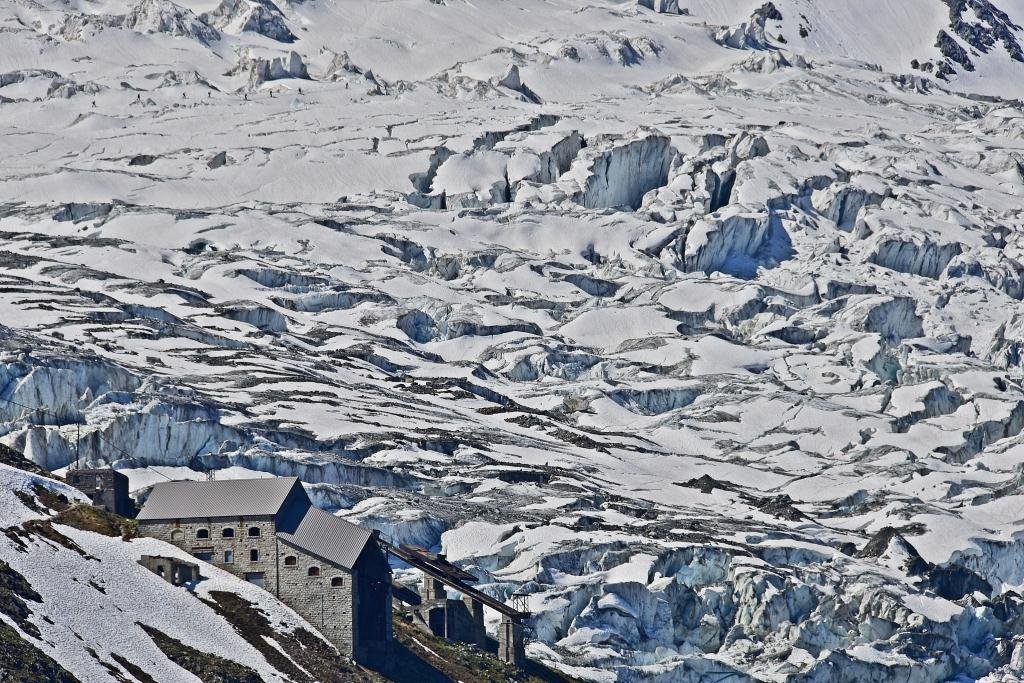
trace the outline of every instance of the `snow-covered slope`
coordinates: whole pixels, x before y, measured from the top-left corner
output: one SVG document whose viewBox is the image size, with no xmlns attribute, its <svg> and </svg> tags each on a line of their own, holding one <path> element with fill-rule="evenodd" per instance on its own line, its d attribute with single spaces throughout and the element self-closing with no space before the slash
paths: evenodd
<svg viewBox="0 0 1024 683">
<path fill-rule="evenodd" d="M 127 540 L 50 521 L 51 505 L 63 508 L 84 498 L 79 492 L 61 483 L 0 464 L 0 504 L 5 534 L 0 540 L 0 627 L 7 653 L 0 666 L 2 680 L 104 681 L 109 680 L 189 681 L 218 679 L 216 675 L 233 674 L 231 680 L 274 681 L 312 680 L 296 657 L 297 632 L 326 652 L 336 652 L 300 617 L 265 592 L 214 567 L 198 561 L 170 545 L 151 539 Z M 203 579 L 191 590 L 171 585 L 138 563 L 142 554 L 185 558 L 200 565 Z M 265 648 L 257 649 L 251 640 L 262 638 L 258 632 L 248 638 L 226 619 L 221 604 L 229 593 L 239 605 L 264 619 L 270 637 Z M 31 670 L 27 664 L 34 657 L 51 663 Z"/>
<path fill-rule="evenodd" d="M 1024 116 L 1020 102 L 1024 66 L 1013 57 L 1024 14 L 1020 1 L 746 2 L 392 1 L 60 3 L 36 0 L 0 7 L 0 111 L 5 157 L 0 182 L 0 413 L 2 440 L 52 471 L 80 458 L 129 471 L 139 496 L 156 478 L 261 472 L 302 477 L 316 501 L 401 541 L 445 549 L 500 599 L 527 592 L 534 613 L 529 654 L 587 679 L 688 681 L 732 674 L 734 680 L 1007 680 L 1024 670 L 1020 631 L 1024 571 L 1019 486 L 1024 457 L 1024 253 Z"/>
<path fill-rule="evenodd" d="M 1019 0 L 907 0 L 900 2 L 885 0 L 864 0 L 857 2 L 820 2 L 816 0 L 775 0 L 763 3 L 752 0 L 694 0 L 689 6 L 694 14 L 732 27 L 718 36 L 743 37 L 748 45 L 782 47 L 810 58 L 819 55 L 871 63 L 890 71 L 915 73 L 952 82 L 959 87 L 992 95 L 1020 96 L 1019 85 L 1024 65 L 1024 7 Z"/>
</svg>

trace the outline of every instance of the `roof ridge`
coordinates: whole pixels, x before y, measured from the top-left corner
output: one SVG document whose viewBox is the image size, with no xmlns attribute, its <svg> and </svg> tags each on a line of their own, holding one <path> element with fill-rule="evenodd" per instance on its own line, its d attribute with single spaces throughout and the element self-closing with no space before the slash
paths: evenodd
<svg viewBox="0 0 1024 683">
<path fill-rule="evenodd" d="M 145 504 L 137 517 L 142 521 L 173 519 L 251 516 L 270 516 L 279 514 L 291 494 L 301 483 L 298 477 L 253 477 L 255 478 L 212 480 L 183 480 L 163 482 L 154 485 Z"/>
<path fill-rule="evenodd" d="M 353 569 L 363 551 L 373 538 L 373 532 L 349 520 L 311 504 L 304 512 L 298 526 L 291 532 L 278 531 L 276 535 L 286 542 L 325 561 L 335 564 L 349 570 Z"/>
</svg>

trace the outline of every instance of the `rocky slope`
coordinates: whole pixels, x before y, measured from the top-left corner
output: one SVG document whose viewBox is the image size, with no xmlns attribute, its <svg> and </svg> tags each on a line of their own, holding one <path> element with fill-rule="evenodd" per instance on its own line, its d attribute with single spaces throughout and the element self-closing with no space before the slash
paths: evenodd
<svg viewBox="0 0 1024 683">
<path fill-rule="evenodd" d="M 0 17 L 0 113 L 7 157 L 0 179 L 0 414 L 2 439 L 50 471 L 80 461 L 112 464 L 129 474 L 138 496 L 159 478 L 260 473 L 301 476 L 318 502 L 401 541 L 442 548 L 500 598 L 526 592 L 533 614 L 529 656 L 590 680 L 888 680 L 1011 679 L 1024 669 L 1020 638 L 1024 553 L 1018 534 L 1023 440 L 1024 123 L 1019 2 L 818 3 L 668 2 L 323 2 L 10 4 Z"/>
</svg>

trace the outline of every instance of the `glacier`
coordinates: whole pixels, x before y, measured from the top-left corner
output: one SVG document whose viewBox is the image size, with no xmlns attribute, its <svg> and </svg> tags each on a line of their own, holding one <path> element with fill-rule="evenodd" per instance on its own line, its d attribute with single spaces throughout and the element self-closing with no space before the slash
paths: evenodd
<svg viewBox="0 0 1024 683">
<path fill-rule="evenodd" d="M 528 596 L 528 656 L 575 679 L 590 681 L 1024 681 L 1024 548 L 1020 535 L 1024 444 L 1024 8 L 1015 0 L 870 0 L 844 4 L 790 0 L 431 1 L 225 0 L 221 2 L 13 0 L 0 8 L 0 111 L 5 157 L 0 186 L 0 441 L 53 473 L 78 464 L 110 465 L 128 474 L 137 499 L 158 479 L 259 473 L 301 477 L 316 503 L 399 542 L 443 551 L 497 599 Z M 43 628 L 56 661 L 101 681 L 106 674 L 66 637 Z M 68 534 L 121 567 L 124 552 L 75 531 Z M 17 568 L 29 581 L 49 571 L 19 553 Z M 283 676 L 247 649 L 245 660 L 271 680 Z"/>
</svg>

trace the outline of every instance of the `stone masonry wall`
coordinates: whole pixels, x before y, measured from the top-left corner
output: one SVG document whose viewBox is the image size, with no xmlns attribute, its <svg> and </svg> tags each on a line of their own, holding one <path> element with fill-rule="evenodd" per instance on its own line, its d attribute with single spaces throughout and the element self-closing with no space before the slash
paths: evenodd
<svg viewBox="0 0 1024 683">
<path fill-rule="evenodd" d="M 264 572 L 263 587 L 301 615 L 315 627 L 346 656 L 353 657 L 356 625 L 354 620 L 355 604 L 354 598 L 355 576 L 283 542 L 276 535 L 276 524 L 273 517 L 253 518 L 219 518 L 199 520 L 140 522 L 140 534 L 168 542 L 203 560 L 205 553 L 212 553 L 208 562 L 243 579 L 251 572 Z M 200 529 L 209 529 L 211 538 L 199 539 L 195 533 Z M 261 529 L 259 537 L 250 537 L 247 532 L 251 526 Z M 320 577 L 311 577 L 308 573 L 311 566 L 320 567 Z M 223 528 L 233 528 L 235 537 L 227 538 L 222 535 Z M 290 567 L 284 563 L 287 556 L 296 556 L 296 564 Z M 233 563 L 224 562 L 226 551 L 234 552 Z M 259 559 L 251 562 L 249 552 L 254 549 L 258 551 Z M 334 577 L 340 577 L 342 585 L 338 587 L 330 585 Z"/>
<path fill-rule="evenodd" d="M 336 646 L 345 656 L 353 657 L 356 625 L 353 616 L 355 607 L 353 598 L 354 576 L 346 571 L 307 554 L 285 543 L 280 541 L 279 564 L 280 588 L 280 599 L 305 618 Z M 315 577 L 309 576 L 309 567 L 319 567 L 321 576 Z M 286 559 L 289 555 L 296 558 L 296 566 L 286 566 Z M 337 587 L 331 585 L 334 578 L 340 579 L 342 585 Z"/>
<path fill-rule="evenodd" d="M 268 592 L 277 593 L 277 546 L 276 525 L 273 517 L 256 517 L 252 518 L 217 518 L 201 520 L 184 520 L 180 522 L 140 522 L 140 534 L 164 540 L 204 560 L 203 553 L 212 553 L 209 562 L 245 580 L 246 574 L 264 572 L 263 586 Z M 209 529 L 210 539 L 198 539 L 196 533 L 200 529 Z M 226 528 L 234 529 L 234 538 L 225 538 L 222 532 Z M 252 537 L 248 535 L 250 528 L 259 528 L 260 536 Z M 234 553 L 233 562 L 225 562 L 227 550 Z M 258 559 L 254 561 L 250 559 L 250 550 L 258 550 Z"/>
</svg>

